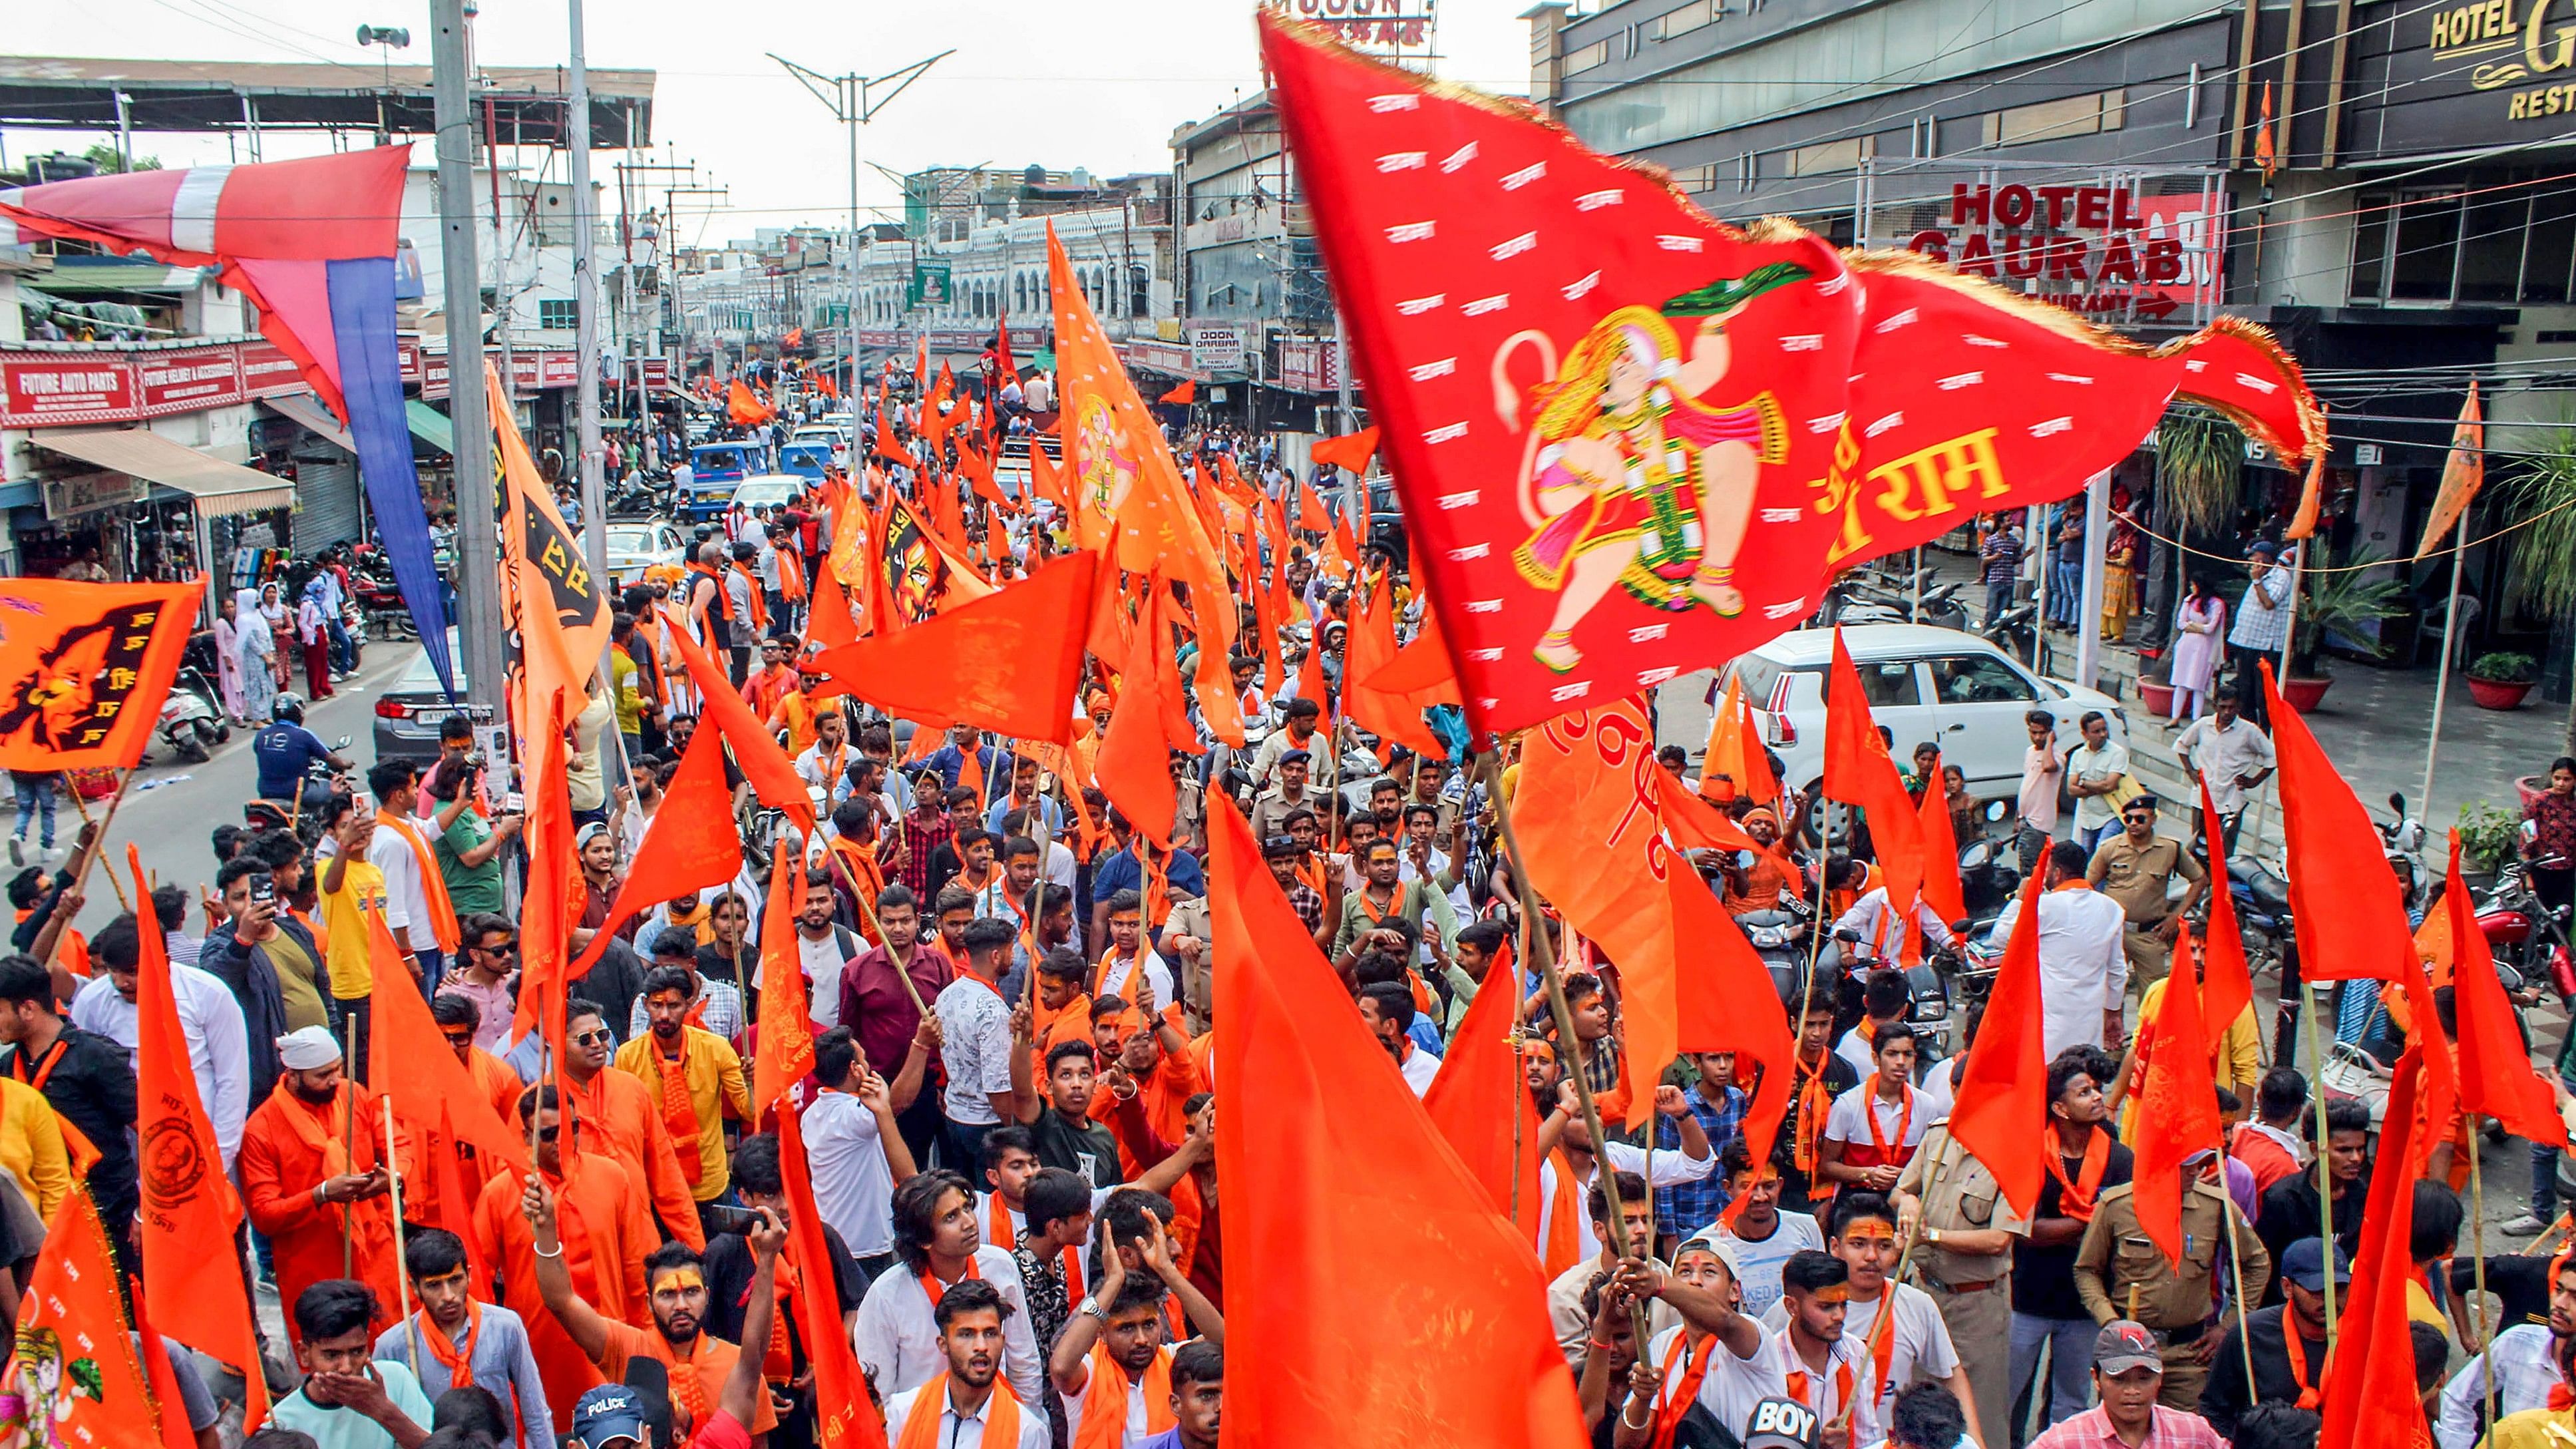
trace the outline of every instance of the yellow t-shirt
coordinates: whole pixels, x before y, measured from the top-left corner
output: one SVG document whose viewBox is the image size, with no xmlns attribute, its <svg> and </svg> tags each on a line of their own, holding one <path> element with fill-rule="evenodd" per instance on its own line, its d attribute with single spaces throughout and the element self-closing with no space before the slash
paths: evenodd
<svg viewBox="0 0 2576 1449">
<path fill-rule="evenodd" d="M 2447 1334 L 2450 1328 L 2419 1277 L 2410 1275 L 2406 1283 L 2406 1315 L 2409 1320 L 2426 1323 Z"/>
<path fill-rule="evenodd" d="M 333 997 L 345 1001 L 367 998 L 372 992 L 372 941 L 367 912 L 382 913 L 387 905 L 386 885 L 381 870 L 363 860 L 351 859 L 343 866 L 340 890 L 320 894 L 320 905 L 325 925 L 324 948 Z M 327 878 L 328 861 L 317 863 L 315 869 Z"/>
<path fill-rule="evenodd" d="M 0 1078 L 0 1167 L 14 1179 L 40 1217 L 50 1215 L 68 1193 L 72 1181 L 66 1144 L 58 1121 L 48 1101 L 34 1088 L 10 1078 Z"/>
<path fill-rule="evenodd" d="M 2511 1414 L 2499 1421 L 2482 1442 L 2482 1449 L 2568 1449 L 2576 1444 L 2576 1412 L 2538 1408 Z"/>
</svg>

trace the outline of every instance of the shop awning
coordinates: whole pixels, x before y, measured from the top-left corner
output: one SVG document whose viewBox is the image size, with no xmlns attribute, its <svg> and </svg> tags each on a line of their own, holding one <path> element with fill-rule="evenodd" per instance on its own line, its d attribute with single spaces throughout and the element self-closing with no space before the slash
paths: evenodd
<svg viewBox="0 0 2576 1449">
<path fill-rule="evenodd" d="M 294 506 L 296 488 L 291 481 L 217 459 L 145 429 L 90 429 L 60 428 L 31 430 L 28 438 L 42 447 L 104 468 L 169 486 L 194 496 L 202 516 L 212 517 Z"/>
<path fill-rule="evenodd" d="M 415 437 L 452 456 L 453 452 L 453 425 L 448 416 L 426 402 L 414 399 L 407 401 L 407 415 L 410 430 Z"/>
<path fill-rule="evenodd" d="M 351 436 L 319 399 L 311 394 L 299 393 L 259 399 L 262 404 L 354 456 L 356 450 Z"/>
</svg>

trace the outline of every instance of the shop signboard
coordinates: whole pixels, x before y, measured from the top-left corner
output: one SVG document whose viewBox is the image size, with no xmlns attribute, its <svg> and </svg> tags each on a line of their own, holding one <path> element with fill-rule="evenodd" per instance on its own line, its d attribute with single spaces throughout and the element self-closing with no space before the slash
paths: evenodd
<svg viewBox="0 0 2576 1449">
<path fill-rule="evenodd" d="M 133 420 L 136 416 L 136 378 L 130 357 L 118 354 L 13 352 L 0 355 L 0 426 L 29 427 L 80 425 Z"/>
<path fill-rule="evenodd" d="M 1239 323 L 1191 321 L 1184 325 L 1191 367 L 1196 372 L 1242 371 L 1247 348 L 1246 327 Z"/>
<path fill-rule="evenodd" d="M 1339 383 L 1339 350 L 1334 342 L 1327 340 L 1283 340 L 1278 344 L 1279 362 L 1278 383 L 1286 389 L 1318 393 L 1336 390 Z"/>
<path fill-rule="evenodd" d="M 423 399 L 440 399 L 449 396 L 449 356 L 447 352 L 423 350 L 421 391 Z"/>
<path fill-rule="evenodd" d="M 243 399 L 241 359 L 237 347 L 229 345 L 143 353 L 136 356 L 140 415 L 147 418 L 172 415 L 240 403 Z"/>
<path fill-rule="evenodd" d="M 661 390 L 668 387 L 670 375 L 668 359 L 663 358 L 646 358 L 641 361 L 643 385 L 649 390 Z"/>
<path fill-rule="evenodd" d="M 546 352 L 540 356 L 539 386 L 548 389 L 577 387 L 579 382 L 579 357 L 575 352 Z"/>
<path fill-rule="evenodd" d="M 914 265 L 908 293 L 907 306 L 938 308 L 949 306 L 953 298 L 950 265 L 945 262 L 917 261 Z"/>
<path fill-rule="evenodd" d="M 241 385 L 244 396 L 256 398 L 305 390 L 307 386 L 297 363 L 277 346 L 266 341 L 251 341 L 239 344 Z"/>
<path fill-rule="evenodd" d="M 117 472 L 89 472 L 68 477 L 43 480 L 42 491 L 45 513 L 48 520 L 57 520 L 111 506 L 141 502 L 148 497 L 150 485 L 148 480 Z"/>
<path fill-rule="evenodd" d="M 2576 0 L 2455 0 L 2431 6 L 2385 6 L 2355 17 L 2351 46 L 2354 97 L 2338 140 L 2343 160 L 2428 154 L 2560 140 L 2576 114 Z M 2314 145 L 2303 128 L 2298 146 Z"/>
<path fill-rule="evenodd" d="M 421 380 L 421 368 L 422 348 L 416 338 L 406 337 L 399 340 L 398 345 L 401 361 L 402 378 L 407 385 L 418 387 Z"/>
<path fill-rule="evenodd" d="M 1193 371 L 1191 351 L 1188 345 L 1147 338 L 1135 338 L 1123 344 L 1121 349 L 1128 364 L 1175 376 L 1189 377 Z"/>
<path fill-rule="evenodd" d="M 2152 196 L 2139 179 L 2074 181 L 2012 179 L 2016 173 L 1986 169 L 1976 179 L 1955 181 L 1935 223 L 1905 237 L 1908 249 L 2060 307 L 2103 320 L 2182 325 L 2194 321 L 2194 302 L 2215 299 L 2224 256 L 2224 198 L 2201 188 L 2181 195 Z"/>
</svg>

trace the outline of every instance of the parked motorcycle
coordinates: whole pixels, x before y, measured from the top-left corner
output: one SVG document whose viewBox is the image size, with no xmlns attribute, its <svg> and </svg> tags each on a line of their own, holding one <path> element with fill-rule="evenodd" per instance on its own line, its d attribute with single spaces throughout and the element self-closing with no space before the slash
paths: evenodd
<svg viewBox="0 0 2576 1449">
<path fill-rule="evenodd" d="M 2516 979 L 2508 991 L 2535 1003 L 2541 990 L 2554 990 L 2564 1002 L 2576 1006 L 2576 952 L 2571 952 L 2570 925 L 2566 911 L 2550 909 L 2532 889 L 2529 862 L 2509 860 L 2476 910 L 2478 925 L 2493 954 L 2500 977 L 2510 969 Z"/>
<path fill-rule="evenodd" d="M 2373 822 L 2382 837 L 2384 858 L 2402 887 L 2404 902 L 2410 911 L 2420 908 L 2439 872 L 2429 869 L 2423 855 L 2428 833 L 2420 820 L 2408 814 L 2403 793 L 2393 792 L 2386 798 L 2394 817 L 2390 822 Z"/>
<path fill-rule="evenodd" d="M 418 629 L 394 579 L 390 565 L 379 545 L 359 545 L 354 551 L 350 575 L 350 591 L 367 632 L 378 638 L 393 640 L 417 638 Z"/>
</svg>

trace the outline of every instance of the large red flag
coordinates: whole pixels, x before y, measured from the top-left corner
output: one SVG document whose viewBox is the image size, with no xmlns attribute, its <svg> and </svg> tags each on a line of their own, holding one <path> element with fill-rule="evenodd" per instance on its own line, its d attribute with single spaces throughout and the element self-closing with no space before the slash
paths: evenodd
<svg viewBox="0 0 2576 1449">
<path fill-rule="evenodd" d="M 1158 574 L 1149 577 L 1121 676 L 1116 706 L 1094 763 L 1094 779 L 1115 806 L 1148 838 L 1169 847 L 1175 822 L 1178 796 L 1170 775 L 1170 751 L 1184 743 L 1174 738 L 1167 720 L 1167 696 L 1178 694 L 1169 632 L 1163 612 L 1164 584 Z"/>
<path fill-rule="evenodd" d="M 2514 1016 L 2476 922 L 2474 902 L 2461 876 L 2461 846 L 2458 831 L 2453 829 L 2443 905 L 2450 918 L 2453 941 L 2470 943 L 2470 949 L 2456 951 L 2453 979 L 2459 1107 L 2465 1114 L 2494 1116 L 2509 1132 L 2543 1145 L 2566 1146 L 2567 1134 L 2547 1081 L 2535 1073 Z"/>
<path fill-rule="evenodd" d="M 441 1132 L 452 1142 L 472 1144 L 480 1157 L 529 1170 L 527 1140 L 495 1114 L 492 1103 L 440 1031 L 405 962 L 408 958 L 393 941 L 380 912 L 367 912 L 376 964 L 370 1016 L 368 1078 L 377 1094 L 391 1099 L 395 1112 L 413 1124 L 415 1144 L 428 1132 Z"/>
<path fill-rule="evenodd" d="M 722 734 L 704 729 L 693 736 L 667 786 L 665 796 L 610 907 L 607 918 L 568 976 L 582 977 L 602 955 L 620 924 L 665 902 L 731 882 L 742 870 L 740 835 L 732 823 L 732 800 L 726 785 Z"/>
<path fill-rule="evenodd" d="M 2323 1369 L 2320 1444 L 2343 1449 L 2419 1449 L 2430 1441 L 2417 1391 L 2406 1291 L 2416 1272 L 2411 1253 L 2414 1172 L 2388 1169 L 2417 1157 L 2419 1054 L 2411 1047 L 2397 1062 L 2376 1159 L 2384 1168 L 2373 1174 L 2350 1291 L 2339 1321 L 2340 1335 Z"/>
<path fill-rule="evenodd" d="M 2038 921 L 2042 876 L 2034 871 L 2024 885 L 2019 912 L 1989 995 L 1987 1007 L 1956 1088 L 1949 1123 L 1950 1134 L 1993 1175 L 2007 1201 L 2024 1217 L 2032 1213 L 2043 1185 L 2048 1120 L 2043 1006 L 2038 961 Z"/>
<path fill-rule="evenodd" d="M 1451 1039 L 1449 1052 L 1422 1099 L 1422 1107 L 1468 1171 L 1484 1188 L 1495 1211 L 1515 1217 L 1526 1236 L 1534 1240 L 1538 1214 L 1538 1117 L 1524 1078 L 1515 1021 L 1519 1004 L 1518 973 L 1506 952 L 1497 957 Z"/>
<path fill-rule="evenodd" d="M 2198 984 L 2186 926 L 2173 951 L 2172 966 L 2155 1023 L 2139 1033 L 2147 1056 L 2136 1121 L 2135 1206 L 2141 1229 L 2177 1266 L 2184 1251 L 2181 1217 L 2186 1187 L 2182 1164 L 2195 1153 L 2219 1146 L 2221 1128 Z"/>
<path fill-rule="evenodd" d="M 724 670 L 704 648 L 691 639 L 677 615 L 669 615 L 671 638 L 704 702 L 703 725 L 714 724 L 732 751 L 734 762 L 764 805 L 784 810 L 808 832 L 815 826 L 811 802 L 801 778 L 773 735 L 732 686 Z"/>
<path fill-rule="evenodd" d="M 1418 555 L 1461 663 L 1471 724 L 1507 730 L 1743 652 L 1812 613 L 1829 569 L 1939 536 L 1986 510 L 2063 498 L 2134 448 L 2178 393 L 2210 402 L 2294 459 L 2323 445 L 2324 424 L 2295 368 L 2259 330 L 2231 320 L 2154 351 L 1911 254 L 1846 258 L 1821 239 L 1779 220 L 1744 231 L 1712 221 L 1661 174 L 1595 153 L 1531 108 L 1360 57 L 1267 10 L 1261 15 L 1265 60 Z"/>
<path fill-rule="evenodd" d="M 815 1058 L 812 1024 L 808 1009 L 808 992 L 796 931 L 797 912 L 805 893 L 802 858 L 783 837 L 774 843 L 772 867 L 762 923 L 757 1042 L 752 1087 L 752 1113 L 756 1123 L 813 1070 Z"/>
<path fill-rule="evenodd" d="M 1839 629 L 1835 631 L 1832 662 L 1825 684 L 1827 713 L 1822 785 L 1827 798 L 1859 806 L 1865 811 L 1869 834 L 1883 877 L 1890 909 L 1909 921 L 1924 872 L 1924 851 L 1918 814 L 1870 711 L 1863 683 Z M 1921 933 L 1908 929 L 1909 944 Z"/>
<path fill-rule="evenodd" d="M 1069 739 L 1098 554 L 1079 550 L 1038 567 L 1027 579 L 892 634 L 881 634 L 826 651 L 815 660 L 846 692 L 906 718 L 972 723 L 1005 736 L 1063 742 Z"/>
<path fill-rule="evenodd" d="M 1360 605 L 1346 641 L 1345 694 L 1350 717 L 1360 727 L 1422 755 L 1445 759 L 1448 750 L 1423 718 L 1423 705 L 1404 695 L 1390 695 L 1367 682 L 1399 657 L 1394 634 L 1394 611 L 1388 579 L 1382 574 Z"/>
<path fill-rule="evenodd" d="M 2303 978 L 2318 981 L 2370 978 L 2398 980 L 2405 961 L 2414 960 L 2413 937 L 2397 881 L 2387 864 L 2379 835 L 2366 810 L 2297 712 L 2283 700 L 2266 660 L 2262 677 L 2272 724 L 2285 838 L 2286 872 Z"/>
<path fill-rule="evenodd" d="M 132 768 L 150 742 L 203 596 L 204 584 L 96 584 L 34 578 L 0 578 L 0 690 L 0 767 L 33 773 L 80 768 Z"/>
<path fill-rule="evenodd" d="M 171 1420 L 186 1438 L 185 1408 L 174 1398 L 156 1405 L 144 1363 L 128 1334 L 116 1267 L 99 1213 L 84 1186 L 69 1192 L 55 1211 L 21 1297 L 8 1388 L 15 1399 L 5 1421 L 14 1431 L 42 1430 L 19 1442 L 125 1449 L 163 1441 Z"/>
<path fill-rule="evenodd" d="M 1577 1449 L 1586 1439 L 1572 1379 L 1544 1314 L 1544 1285 L 1532 1253 L 1427 1118 L 1384 1050 L 1351 1013 L 1348 995 L 1274 884 L 1243 818 L 1228 801 L 1210 806 L 1216 1002 L 1215 1090 L 1230 1114 L 1217 1138 L 1218 1171 L 1229 1193 L 1221 1224 L 1230 1298 L 1260 1307 L 1229 1320 L 1228 1442 L 1350 1449 L 1400 1443 L 1415 1449 Z"/>
<path fill-rule="evenodd" d="M 1925 783 L 1917 819 L 1921 846 L 1921 900 L 1945 922 L 1956 922 L 1968 917 L 1958 865 L 1958 846 L 1938 759 Z"/>
<path fill-rule="evenodd" d="M 2210 850 L 2211 876 L 2202 980 L 2203 1018 L 2213 1053 L 2221 1048 L 2227 1032 L 2253 1001 L 2253 989 L 2239 925 L 2233 908 L 2221 822 L 2205 778 L 2200 783 L 2202 825 Z"/>
<path fill-rule="evenodd" d="M 1566 923 L 1619 964 L 1626 1061 L 1651 1080 L 1681 1051 L 1727 1051 L 1768 1066 L 1744 1130 L 1757 1161 L 1763 1159 L 1786 1108 L 1793 1046 L 1786 1017 L 1766 970 L 1668 836 L 1676 813 L 1698 803 L 1654 761 L 1653 732 L 1638 701 L 1626 700 L 1552 721 L 1524 740 L 1521 781 L 1512 801 L 1514 832 L 1529 881 L 1554 904 Z M 1639 1092 L 1630 1099 L 1629 1120 L 1642 1120 L 1652 1112 L 1651 1093 Z"/>
<path fill-rule="evenodd" d="M 151 909 L 150 885 L 135 847 L 128 845 L 128 864 L 135 883 L 140 953 L 137 976 L 137 1140 L 144 1144 L 137 1236 L 146 1287 L 161 1330 L 244 1374 L 246 1387 L 245 1431 L 255 1431 L 268 1413 L 268 1397 L 235 1235 L 243 1212 L 225 1171 L 211 1121 L 201 1101 L 187 1041 L 180 1024 L 163 936 Z"/>
<path fill-rule="evenodd" d="M 797 1266 L 800 1282 L 816 1287 L 793 1295 L 792 1309 L 814 1378 L 817 1449 L 886 1449 L 883 1419 L 867 1401 L 864 1378 L 850 1334 L 843 1328 L 836 1294 L 830 1291 L 832 1258 L 812 1185 L 810 1164 L 801 1133 L 801 1111 L 791 1096 L 780 1104 L 777 1125 L 781 1173 L 788 1202 L 789 1242 L 786 1257 Z"/>
</svg>

